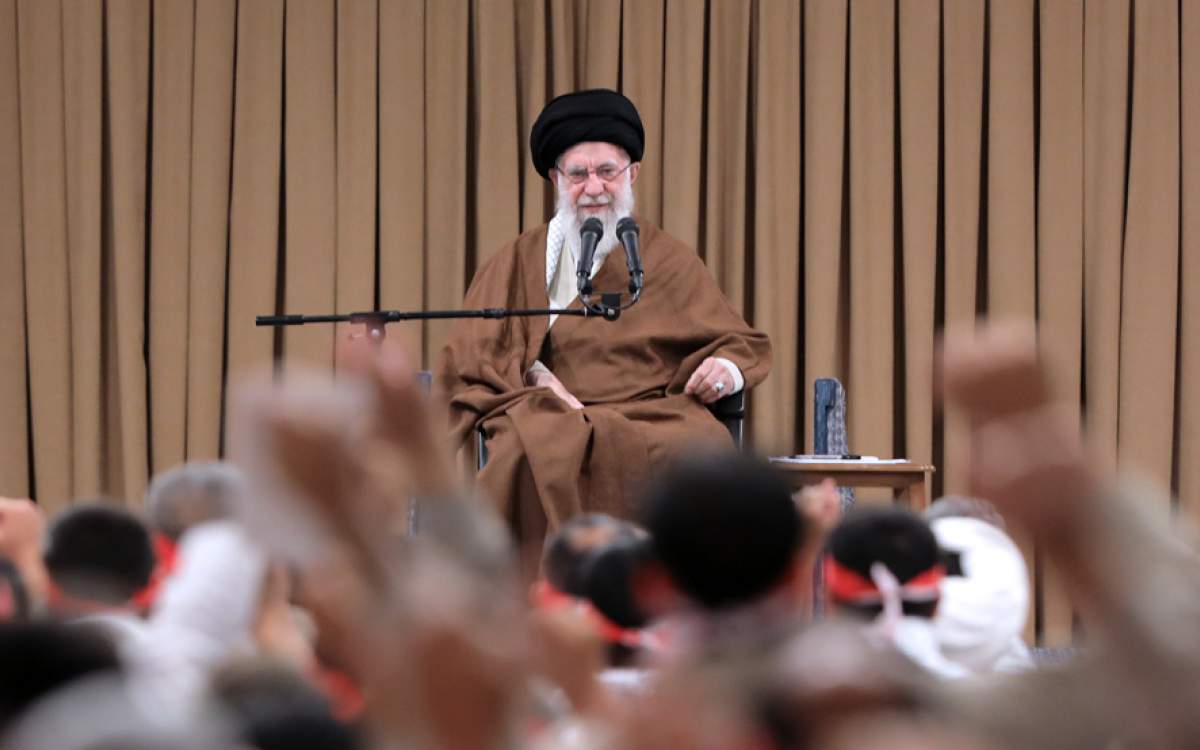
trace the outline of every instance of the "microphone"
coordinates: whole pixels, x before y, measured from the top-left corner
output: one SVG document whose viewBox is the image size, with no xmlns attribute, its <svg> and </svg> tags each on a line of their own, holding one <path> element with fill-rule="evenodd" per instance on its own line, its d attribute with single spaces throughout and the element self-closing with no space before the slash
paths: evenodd
<svg viewBox="0 0 1200 750">
<path fill-rule="evenodd" d="M 629 276 L 629 290 L 631 294 L 637 294 L 643 288 L 644 275 L 639 252 L 639 228 L 635 220 L 630 215 L 619 220 L 615 231 L 624 248 Z"/>
<path fill-rule="evenodd" d="M 580 232 L 581 243 L 580 248 L 580 256 L 577 269 L 577 280 L 580 296 L 590 294 L 592 290 L 590 280 L 591 272 L 596 248 L 603 234 L 603 226 L 599 218 L 593 217 L 588 219 L 582 224 Z"/>
</svg>

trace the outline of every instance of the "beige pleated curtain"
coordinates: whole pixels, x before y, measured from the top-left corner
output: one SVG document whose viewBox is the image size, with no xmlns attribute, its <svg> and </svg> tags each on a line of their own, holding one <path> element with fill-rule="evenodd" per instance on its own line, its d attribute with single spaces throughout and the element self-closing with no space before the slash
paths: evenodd
<svg viewBox="0 0 1200 750">
<path fill-rule="evenodd" d="M 930 388 L 935 330 L 983 314 L 1036 317 L 1061 390 L 1073 397 L 1105 458 L 1142 471 L 1177 490 L 1184 513 L 1197 514 L 1200 469 L 1200 3 L 1150 0 L 161 0 L 0 0 L 0 494 L 32 494 L 49 507 L 105 491 L 136 505 L 150 473 L 189 459 L 220 455 L 229 379 L 276 356 L 330 366 L 335 330 L 325 326 L 274 332 L 253 327 L 256 313 L 456 308 L 477 264 L 500 244 L 548 218 L 552 195 L 528 164 L 527 129 L 549 96 L 582 87 L 618 87 L 637 103 L 646 125 L 647 147 L 637 193 L 641 213 L 696 247 L 735 305 L 775 342 L 775 371 L 753 395 L 752 439 L 768 452 L 792 452 L 811 442 L 811 381 L 837 375 L 847 386 L 850 445 L 859 453 L 933 460 L 945 490 L 962 490 L 969 457 L 960 418 L 936 413 Z M 1036 631 L 1053 641 L 1069 637 L 1070 614 L 1041 570 Z M 398 324 L 389 329 L 433 364 L 445 325 Z"/>
</svg>

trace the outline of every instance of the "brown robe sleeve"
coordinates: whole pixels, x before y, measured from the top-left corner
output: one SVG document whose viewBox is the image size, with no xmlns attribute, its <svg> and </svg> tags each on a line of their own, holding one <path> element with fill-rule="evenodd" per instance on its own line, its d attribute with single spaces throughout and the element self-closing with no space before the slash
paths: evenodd
<svg viewBox="0 0 1200 750">
<path fill-rule="evenodd" d="M 463 444 L 477 425 L 490 414 L 499 412 L 534 389 L 523 386 L 523 374 L 536 358 L 544 332 L 546 318 L 507 318 L 503 319 L 466 319 L 456 327 L 443 351 L 434 382 L 434 397 L 448 407 L 451 435 L 455 445 Z M 540 295 L 536 294 L 538 286 L 530 283 L 530 279 L 544 279 L 544 255 L 540 258 L 529 250 L 540 245 L 544 254 L 546 230 L 544 226 L 529 232 L 497 251 L 478 271 L 463 302 L 463 309 L 547 307 L 548 301 L 542 281 Z"/>
</svg>

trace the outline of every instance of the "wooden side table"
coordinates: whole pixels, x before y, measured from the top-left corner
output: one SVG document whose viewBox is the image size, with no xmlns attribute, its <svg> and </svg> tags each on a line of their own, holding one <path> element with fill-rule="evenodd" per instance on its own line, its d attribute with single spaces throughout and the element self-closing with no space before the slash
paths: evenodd
<svg viewBox="0 0 1200 750">
<path fill-rule="evenodd" d="M 873 459 L 830 459 L 810 460 L 794 457 L 771 457 L 772 466 L 780 471 L 793 490 L 831 478 L 840 486 L 859 487 L 882 487 L 901 490 L 900 501 L 906 503 L 909 508 L 916 511 L 922 511 L 930 504 L 932 493 L 932 475 L 935 469 L 932 465 L 908 461 L 888 461 Z"/>
</svg>

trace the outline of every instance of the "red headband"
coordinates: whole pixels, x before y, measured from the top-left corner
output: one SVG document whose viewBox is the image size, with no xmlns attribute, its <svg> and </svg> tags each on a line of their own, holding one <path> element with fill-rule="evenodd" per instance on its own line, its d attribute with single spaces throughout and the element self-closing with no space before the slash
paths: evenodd
<svg viewBox="0 0 1200 750">
<path fill-rule="evenodd" d="M 823 568 L 826 588 L 833 600 L 849 604 L 882 604 L 883 597 L 875 583 L 853 570 L 841 564 L 831 555 L 825 555 Z M 914 602 L 927 602 L 936 600 L 939 595 L 940 583 L 945 576 L 945 568 L 939 563 L 905 582 L 899 587 L 901 601 Z"/>
<path fill-rule="evenodd" d="M 619 643 L 632 647 L 647 645 L 644 641 L 643 630 L 622 628 L 610 620 L 585 598 L 576 597 L 561 591 L 544 579 L 536 582 L 530 592 L 532 604 L 537 610 L 552 611 L 569 607 L 578 608 L 584 612 L 605 642 L 610 643 Z"/>
<path fill-rule="evenodd" d="M 153 532 L 152 539 L 156 562 L 150 580 L 145 587 L 135 594 L 132 600 L 135 607 L 140 611 L 148 611 L 157 599 L 166 580 L 176 569 L 178 562 L 178 544 L 161 532 Z"/>
</svg>

